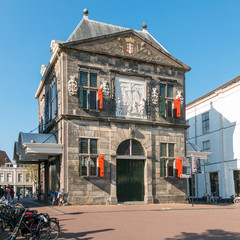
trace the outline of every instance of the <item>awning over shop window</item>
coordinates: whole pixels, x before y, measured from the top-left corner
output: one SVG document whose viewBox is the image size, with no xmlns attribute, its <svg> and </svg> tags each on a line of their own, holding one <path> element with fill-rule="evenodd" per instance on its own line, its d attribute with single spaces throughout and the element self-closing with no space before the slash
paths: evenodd
<svg viewBox="0 0 240 240">
<path fill-rule="evenodd" d="M 198 147 L 198 146 L 188 141 L 187 141 L 186 145 L 187 153 L 187 157 L 195 157 L 200 159 L 201 160 L 206 160 L 208 155 L 212 154 L 210 153 L 212 152 L 208 152 L 200 151 Z"/>
<path fill-rule="evenodd" d="M 19 135 L 18 142 L 15 142 L 14 147 L 14 152 L 13 159 L 18 163 L 28 163 L 40 160 L 47 160 L 49 156 L 54 156 L 63 154 L 62 153 L 63 146 L 62 144 L 58 144 L 57 141 L 56 137 L 52 134 L 48 134 L 28 133 L 24 133 L 20 132 Z"/>
</svg>

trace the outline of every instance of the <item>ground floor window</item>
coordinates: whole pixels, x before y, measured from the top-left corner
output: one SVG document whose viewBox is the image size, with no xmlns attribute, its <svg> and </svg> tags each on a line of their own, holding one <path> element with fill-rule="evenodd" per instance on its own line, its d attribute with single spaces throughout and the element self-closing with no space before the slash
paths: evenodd
<svg viewBox="0 0 240 240">
<path fill-rule="evenodd" d="M 234 186 L 235 194 L 238 196 L 240 196 L 240 170 L 237 170 L 233 171 L 234 182 Z"/>
<path fill-rule="evenodd" d="M 210 185 L 211 195 L 215 197 L 218 197 L 219 195 L 219 185 L 218 176 L 218 172 L 214 172 L 210 173 Z"/>
<path fill-rule="evenodd" d="M 79 170 L 80 176 L 97 176 L 98 174 L 98 170 L 97 163 L 98 157 L 97 152 L 98 154 L 97 145 L 97 139 L 80 138 L 79 143 L 80 163 Z"/>
<path fill-rule="evenodd" d="M 174 177 L 175 175 L 175 166 L 174 149 L 174 144 L 172 143 L 160 143 L 160 177 Z"/>
</svg>

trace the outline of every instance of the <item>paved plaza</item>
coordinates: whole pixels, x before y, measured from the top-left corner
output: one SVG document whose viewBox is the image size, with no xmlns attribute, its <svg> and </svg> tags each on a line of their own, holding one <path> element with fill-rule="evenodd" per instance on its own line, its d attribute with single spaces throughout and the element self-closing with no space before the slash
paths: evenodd
<svg viewBox="0 0 240 240">
<path fill-rule="evenodd" d="M 186 239 L 184 240 L 217 239 L 230 240 L 240 239 L 240 225 L 239 221 L 240 213 L 240 205 L 228 204 L 195 204 L 192 208 L 192 204 L 163 204 L 131 205 L 79 206 L 65 206 L 57 207 L 47 206 L 35 201 L 28 200 L 29 206 L 41 212 L 48 212 L 50 216 L 59 218 L 61 227 L 61 234 L 60 239 L 95 240 L 155 240 L 165 240 Z"/>
</svg>

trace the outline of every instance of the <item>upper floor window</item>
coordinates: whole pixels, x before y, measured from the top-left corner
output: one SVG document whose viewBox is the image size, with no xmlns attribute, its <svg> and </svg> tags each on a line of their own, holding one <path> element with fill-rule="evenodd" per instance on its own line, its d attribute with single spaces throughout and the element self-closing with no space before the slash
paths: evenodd
<svg viewBox="0 0 240 240">
<path fill-rule="evenodd" d="M 4 182 L 4 174 L 2 173 L 0 173 L 0 181 L 1 183 Z"/>
<path fill-rule="evenodd" d="M 175 176 L 175 159 L 174 148 L 174 144 L 172 143 L 160 143 L 160 177 L 171 177 Z"/>
<path fill-rule="evenodd" d="M 96 176 L 98 175 L 97 170 L 97 161 L 98 157 L 97 153 L 98 153 L 97 143 L 97 139 L 95 139 L 81 138 L 80 141 L 79 149 L 80 157 L 80 176 Z"/>
<path fill-rule="evenodd" d="M 7 182 L 10 183 L 12 182 L 12 173 L 7 173 Z"/>
<path fill-rule="evenodd" d="M 204 152 L 210 152 L 210 140 L 209 140 L 202 142 L 202 148 Z M 210 156 L 208 154 L 207 159 L 210 160 Z"/>
<path fill-rule="evenodd" d="M 84 109 L 97 110 L 98 108 L 97 96 L 98 92 L 97 85 L 97 75 L 96 73 L 92 73 L 80 71 L 80 106 Z"/>
<path fill-rule="evenodd" d="M 205 134 L 209 132 L 209 112 L 202 114 L 202 130 L 203 134 Z"/>
<path fill-rule="evenodd" d="M 18 173 L 18 182 L 21 183 L 23 182 L 23 174 L 22 173 Z"/>
<path fill-rule="evenodd" d="M 160 115 L 163 117 L 171 117 L 171 119 L 174 115 L 174 96 L 173 92 L 174 88 L 173 85 L 164 84 L 160 84 Z"/>
<path fill-rule="evenodd" d="M 30 173 L 26 173 L 26 182 L 30 182 Z"/>
<path fill-rule="evenodd" d="M 44 120 L 45 124 L 49 122 L 50 120 L 54 119 L 57 115 L 57 99 L 56 82 L 56 78 L 53 78 L 49 85 L 49 86 L 46 87 L 45 99 L 44 104 Z"/>
</svg>

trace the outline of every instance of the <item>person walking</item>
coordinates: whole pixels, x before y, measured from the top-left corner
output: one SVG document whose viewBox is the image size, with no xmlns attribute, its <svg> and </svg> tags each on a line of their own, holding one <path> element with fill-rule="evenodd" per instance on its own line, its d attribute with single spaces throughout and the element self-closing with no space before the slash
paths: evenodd
<svg viewBox="0 0 240 240">
<path fill-rule="evenodd" d="M 2 187 L 0 185 L 0 200 L 4 195 L 4 191 Z"/>
<path fill-rule="evenodd" d="M 12 190 L 10 186 L 8 184 L 6 191 L 6 199 L 11 202 L 12 200 L 12 195 L 11 197 L 12 191 Z"/>
</svg>

